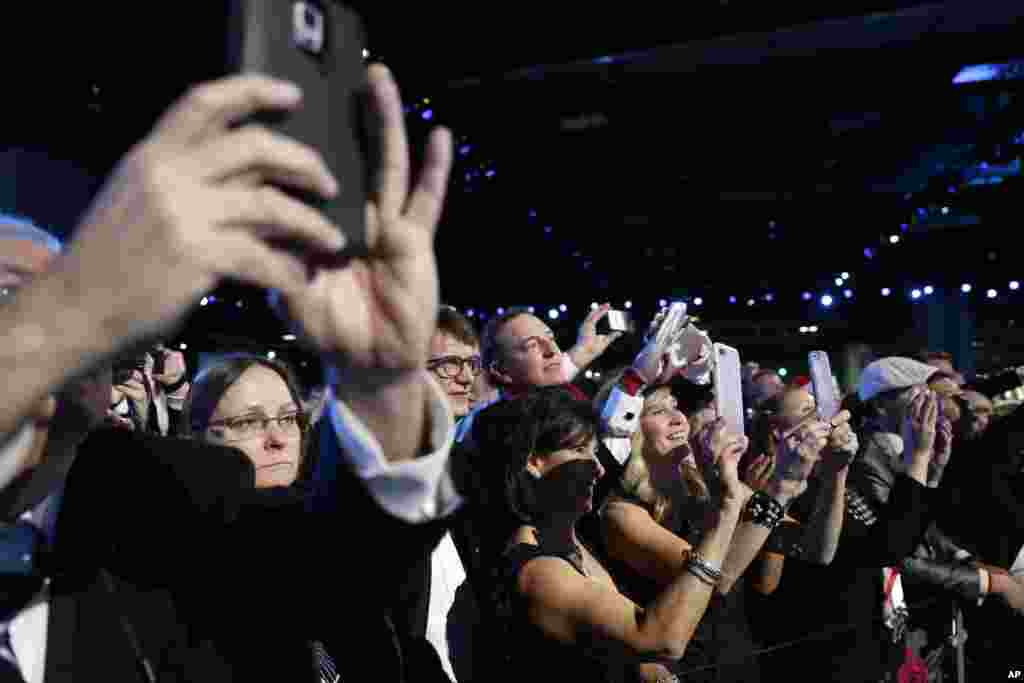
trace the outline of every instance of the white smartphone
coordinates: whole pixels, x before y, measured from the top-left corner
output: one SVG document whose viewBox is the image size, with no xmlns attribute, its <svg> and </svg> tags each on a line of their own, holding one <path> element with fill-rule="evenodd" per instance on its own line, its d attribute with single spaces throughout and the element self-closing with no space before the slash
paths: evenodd
<svg viewBox="0 0 1024 683">
<path fill-rule="evenodd" d="M 719 343 L 714 343 L 713 347 L 714 357 L 714 368 L 713 373 L 715 406 L 718 416 L 725 419 L 728 428 L 737 434 L 743 435 L 745 430 L 740 358 L 739 353 L 735 348 Z"/>
<path fill-rule="evenodd" d="M 810 373 L 818 416 L 821 420 L 830 421 L 840 411 L 840 402 L 836 390 L 828 354 L 824 351 L 811 351 L 808 356 Z"/>
</svg>

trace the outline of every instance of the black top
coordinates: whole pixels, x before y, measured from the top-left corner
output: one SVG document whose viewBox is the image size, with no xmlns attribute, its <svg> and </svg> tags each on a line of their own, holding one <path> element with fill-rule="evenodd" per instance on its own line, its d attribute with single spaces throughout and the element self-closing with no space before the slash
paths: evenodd
<svg viewBox="0 0 1024 683">
<path fill-rule="evenodd" d="M 747 586 L 741 576 L 728 594 L 713 593 L 711 601 L 694 634 L 681 661 L 670 668 L 685 682 L 756 682 L 761 679 L 756 659 L 749 657 L 756 645 L 748 623 L 746 603 Z M 610 558 L 609 553 L 604 553 L 609 571 L 619 588 L 637 604 L 647 605 L 654 601 L 662 589 L 657 582 L 639 574 L 625 563 Z M 697 546 L 703 536 L 704 504 L 692 499 L 693 503 L 682 510 L 678 510 L 667 528 L 693 546 Z M 639 506 L 651 513 L 649 504 L 622 488 L 621 483 L 610 496 L 609 501 L 619 499 Z"/>
<path fill-rule="evenodd" d="M 497 586 L 499 611 L 508 628 L 506 680 L 579 681 L 589 683 L 633 683 L 636 679 L 636 665 L 623 653 L 604 653 L 588 652 L 584 646 L 564 644 L 546 635 L 528 619 L 526 602 L 517 589 L 518 576 L 525 565 L 536 557 L 547 556 L 559 557 L 583 575 L 581 571 L 568 555 L 558 555 L 531 544 L 517 544 L 507 551 L 500 566 Z"/>
</svg>

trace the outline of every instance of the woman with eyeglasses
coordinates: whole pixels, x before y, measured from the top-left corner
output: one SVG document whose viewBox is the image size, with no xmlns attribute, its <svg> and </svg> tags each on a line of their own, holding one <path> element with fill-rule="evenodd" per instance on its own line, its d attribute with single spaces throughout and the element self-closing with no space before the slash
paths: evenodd
<svg viewBox="0 0 1024 683">
<path fill-rule="evenodd" d="M 301 393 L 291 371 L 283 364 L 254 356 L 238 355 L 225 359 L 206 369 L 196 378 L 186 404 L 186 414 L 191 435 L 195 438 L 213 443 L 232 446 L 242 451 L 255 466 L 255 487 L 290 486 L 301 480 L 307 481 L 312 473 L 310 459 L 304 457 L 304 435 L 308 422 L 302 408 Z"/>
</svg>

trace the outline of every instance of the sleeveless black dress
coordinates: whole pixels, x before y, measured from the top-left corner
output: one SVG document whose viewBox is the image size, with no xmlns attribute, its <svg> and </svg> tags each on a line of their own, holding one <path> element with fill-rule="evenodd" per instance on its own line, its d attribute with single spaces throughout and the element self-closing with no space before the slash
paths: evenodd
<svg viewBox="0 0 1024 683">
<path fill-rule="evenodd" d="M 751 631 L 747 613 L 748 585 L 741 576 L 727 595 L 715 593 L 688 646 L 682 660 L 670 667 L 683 683 L 758 683 L 761 679 L 757 658 L 749 655 L 758 647 Z M 620 590 L 640 606 L 650 604 L 662 590 L 655 581 L 639 574 L 625 563 L 612 559 L 602 545 L 602 559 Z M 669 530 L 696 548 L 704 534 L 704 504 L 694 501 L 691 505 L 675 514 L 675 520 Z M 608 502 L 618 499 L 637 505 L 651 512 L 649 505 L 619 485 L 609 496 Z"/>
<path fill-rule="evenodd" d="M 633 683 L 637 682 L 636 663 L 624 654 L 590 653 L 582 646 L 564 644 L 551 638 L 529 620 L 526 601 L 517 591 L 517 580 L 522 568 L 531 560 L 541 556 L 560 557 L 580 572 L 579 568 L 569 557 L 528 544 L 517 544 L 505 552 L 499 565 L 496 600 L 507 637 L 503 667 L 506 681 L 578 681 L 588 683 Z"/>
</svg>

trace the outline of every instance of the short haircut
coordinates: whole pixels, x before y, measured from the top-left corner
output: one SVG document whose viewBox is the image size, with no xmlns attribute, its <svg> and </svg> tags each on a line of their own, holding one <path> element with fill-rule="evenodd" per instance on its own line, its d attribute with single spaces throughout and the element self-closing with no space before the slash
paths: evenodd
<svg viewBox="0 0 1024 683">
<path fill-rule="evenodd" d="M 484 326 L 480 341 L 482 361 L 485 369 L 489 369 L 492 364 L 499 359 L 500 354 L 498 351 L 499 345 L 496 339 L 507 322 L 523 315 L 532 315 L 526 307 L 514 307 L 490 319 Z"/>
<path fill-rule="evenodd" d="M 29 219 L 12 214 L 0 212 L 0 240 L 9 239 L 29 241 L 44 247 L 55 253 L 60 253 L 63 247 L 61 241 L 53 234 L 37 225 Z"/>
<path fill-rule="evenodd" d="M 437 331 L 469 346 L 479 346 L 479 337 L 471 321 L 452 306 L 442 305 L 438 314 Z"/>
</svg>

